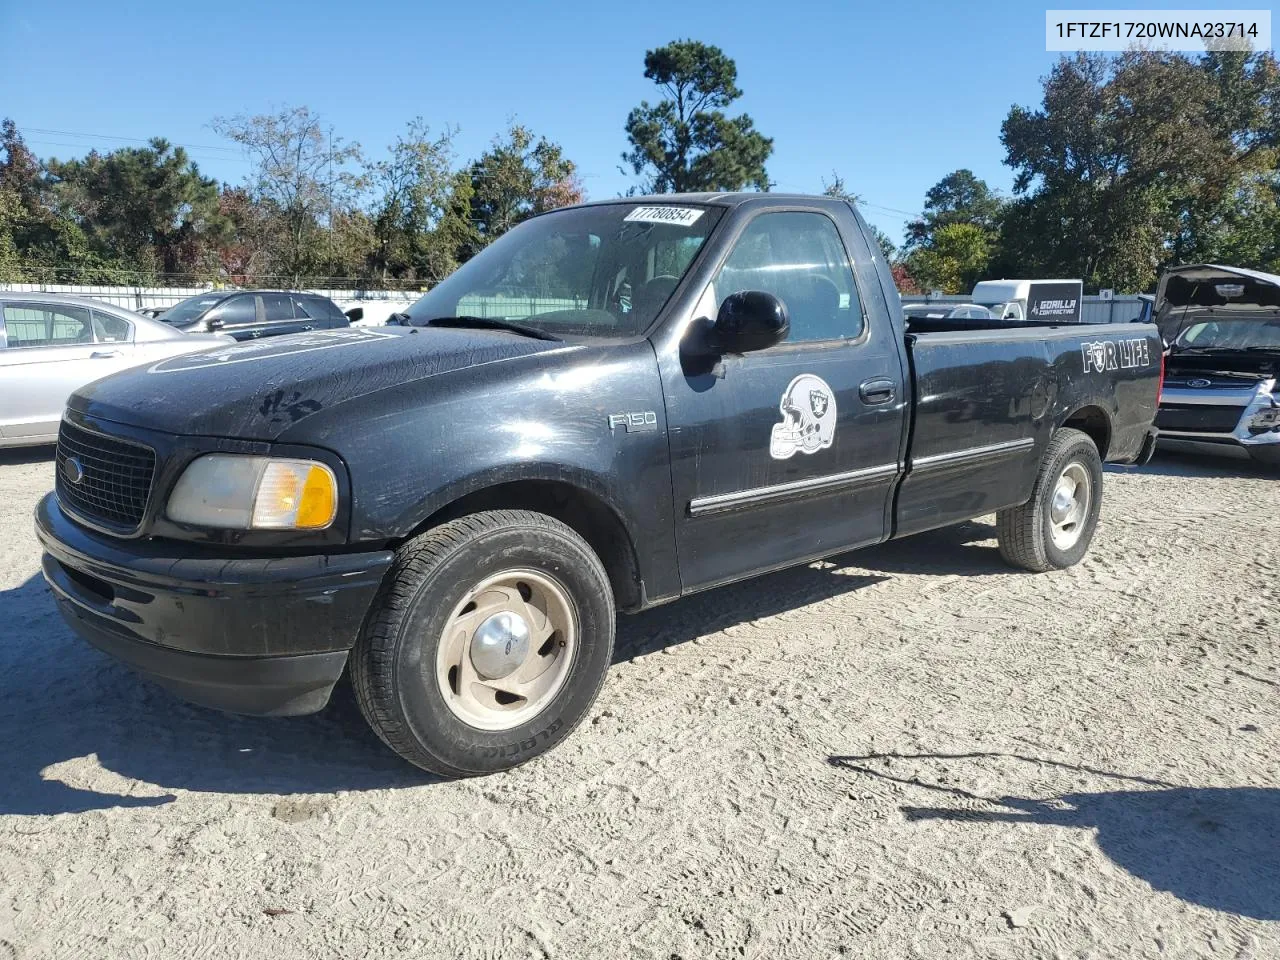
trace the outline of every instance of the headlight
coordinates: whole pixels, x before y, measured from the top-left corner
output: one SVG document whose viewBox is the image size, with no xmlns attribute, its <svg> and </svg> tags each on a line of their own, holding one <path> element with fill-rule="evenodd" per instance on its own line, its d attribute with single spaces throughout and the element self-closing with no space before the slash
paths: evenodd
<svg viewBox="0 0 1280 960">
<path fill-rule="evenodd" d="M 331 525 L 337 514 L 337 482 L 333 471 L 325 464 L 308 460 L 221 454 L 208 454 L 195 460 L 185 469 L 169 497 L 166 512 L 172 521 L 202 526 L 234 529 L 319 530 Z"/>
</svg>

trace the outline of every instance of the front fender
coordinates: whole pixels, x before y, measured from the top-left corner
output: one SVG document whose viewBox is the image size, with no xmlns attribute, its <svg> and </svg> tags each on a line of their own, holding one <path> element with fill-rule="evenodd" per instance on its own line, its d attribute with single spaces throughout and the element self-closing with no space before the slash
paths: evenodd
<svg viewBox="0 0 1280 960">
<path fill-rule="evenodd" d="M 656 363 L 649 341 L 638 341 L 535 356 L 455 372 L 389 389 L 344 405 L 327 424 L 322 442 L 339 452 L 350 468 L 353 497 L 351 540 L 392 542 L 410 536 L 430 517 L 466 495 L 519 480 L 559 481 L 591 495 L 615 513 L 631 538 L 640 572 L 652 597 L 679 592 L 665 414 Z M 633 430 L 624 417 L 641 413 Z"/>
</svg>

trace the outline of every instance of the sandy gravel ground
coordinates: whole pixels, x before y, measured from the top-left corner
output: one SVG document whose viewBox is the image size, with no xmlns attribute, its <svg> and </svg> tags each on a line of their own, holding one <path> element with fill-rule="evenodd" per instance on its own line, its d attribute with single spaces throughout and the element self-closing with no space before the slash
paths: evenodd
<svg viewBox="0 0 1280 960">
<path fill-rule="evenodd" d="M 41 579 L 29 514 L 52 480 L 48 451 L 0 457 L 0 958 L 640 957 L 1077 958 L 1280 956 L 1280 735 L 1279 482 L 1246 464 L 1160 457 L 1149 469 L 1109 471 L 1102 525 L 1090 559 L 1071 571 L 1038 576 L 1005 571 L 985 521 L 730 587 L 622 621 L 619 657 L 591 719 L 557 753 L 504 776 L 436 784 L 398 763 L 365 731 L 348 695 L 318 717 L 276 721 L 229 717 L 186 706 L 77 642 L 57 617 Z"/>
</svg>

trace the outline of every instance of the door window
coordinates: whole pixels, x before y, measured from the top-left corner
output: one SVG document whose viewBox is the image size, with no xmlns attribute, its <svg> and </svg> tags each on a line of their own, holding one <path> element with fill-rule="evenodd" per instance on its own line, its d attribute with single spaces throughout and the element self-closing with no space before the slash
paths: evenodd
<svg viewBox="0 0 1280 960">
<path fill-rule="evenodd" d="M 96 341 L 100 343 L 124 343 L 132 341 L 132 325 L 123 318 L 95 310 L 93 314 L 93 322 Z"/>
<path fill-rule="evenodd" d="M 770 292 L 786 303 L 790 317 L 789 342 L 855 339 L 862 334 L 865 321 L 849 260 L 834 223 L 823 214 L 803 212 L 764 213 L 749 222 L 713 282 L 718 307 L 729 294 L 751 290 Z"/>
<path fill-rule="evenodd" d="M 84 344 L 93 344 L 94 338 L 89 309 L 77 306 L 67 306 L 42 303 L 18 303 L 6 303 L 3 308 L 7 344 L 8 348 L 41 347 Z"/>
<path fill-rule="evenodd" d="M 232 298 L 213 311 L 213 317 L 222 321 L 225 326 L 243 326 L 256 322 L 256 314 L 255 297 L 247 295 Z"/>
<path fill-rule="evenodd" d="M 300 316 L 306 316 L 316 320 L 325 321 L 334 325 L 347 325 L 347 317 L 337 305 L 327 298 L 318 296 L 295 297 L 295 308 Z"/>
<path fill-rule="evenodd" d="M 261 298 L 263 303 L 265 321 L 270 322 L 277 322 L 294 319 L 294 306 L 292 297 L 287 294 L 263 294 Z"/>
</svg>

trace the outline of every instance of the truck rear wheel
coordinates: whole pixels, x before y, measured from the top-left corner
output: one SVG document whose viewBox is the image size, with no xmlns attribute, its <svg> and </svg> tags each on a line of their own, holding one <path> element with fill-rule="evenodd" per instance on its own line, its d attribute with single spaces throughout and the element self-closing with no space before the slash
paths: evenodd
<svg viewBox="0 0 1280 960">
<path fill-rule="evenodd" d="M 616 614 L 609 578 L 596 554 L 572 529 L 557 520 L 529 511 L 500 510 L 473 514 L 442 524 L 403 545 L 351 654 L 351 677 L 361 712 L 380 738 L 400 756 L 423 769 L 449 777 L 481 775 L 508 769 L 541 754 L 563 740 L 583 718 L 597 696 L 611 662 Z"/>
<path fill-rule="evenodd" d="M 1067 568 L 1079 562 L 1086 554 L 1094 534 L 1101 505 L 1102 466 L 1097 447 L 1089 436 L 1075 429 L 1063 428 L 1055 433 L 1043 455 L 1031 498 L 1023 505 L 997 513 L 998 544 L 1002 557 L 1011 565 L 1036 572 Z"/>
</svg>

